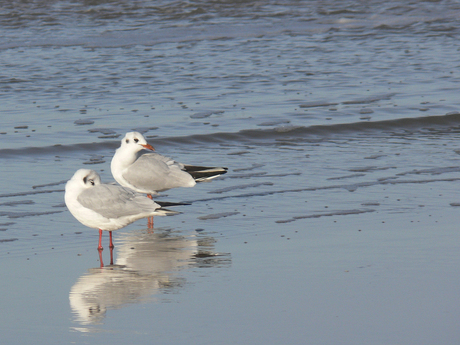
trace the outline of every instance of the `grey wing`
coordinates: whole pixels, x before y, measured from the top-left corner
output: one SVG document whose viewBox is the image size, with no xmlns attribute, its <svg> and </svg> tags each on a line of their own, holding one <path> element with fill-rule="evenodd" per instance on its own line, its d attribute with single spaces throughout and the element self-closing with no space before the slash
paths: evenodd
<svg viewBox="0 0 460 345">
<path fill-rule="evenodd" d="M 161 207 L 160 206 L 148 198 L 140 194 L 131 191 L 116 185 L 101 184 L 86 190 L 79 195 L 78 200 L 81 205 L 98 213 L 107 218 L 117 218 L 140 214 L 146 212 L 152 212 Z"/>
<path fill-rule="evenodd" d="M 184 165 L 164 156 L 154 153 L 148 153 L 142 155 L 123 173 L 123 177 L 132 185 L 140 189 L 156 191 L 160 191 L 171 188 L 181 186 L 182 180 L 187 181 L 191 178 L 188 173 L 182 170 Z"/>
<path fill-rule="evenodd" d="M 178 162 L 169 157 L 164 156 L 160 154 L 156 153 L 149 152 L 140 156 L 139 158 L 148 159 L 154 158 L 157 161 L 162 162 L 168 166 L 170 166 L 168 167 L 174 166 L 180 169 L 184 169 L 184 164 Z"/>
</svg>

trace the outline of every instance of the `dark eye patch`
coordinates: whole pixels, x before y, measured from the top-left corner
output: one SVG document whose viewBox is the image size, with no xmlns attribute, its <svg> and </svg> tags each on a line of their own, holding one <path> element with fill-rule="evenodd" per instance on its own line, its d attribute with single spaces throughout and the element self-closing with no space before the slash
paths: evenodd
<svg viewBox="0 0 460 345">
<path fill-rule="evenodd" d="M 136 143 L 138 143 L 139 139 L 135 138 L 134 141 Z"/>
<path fill-rule="evenodd" d="M 94 186 L 95 184 L 93 179 L 88 179 L 88 176 L 85 176 L 83 179 L 84 184 L 88 184 L 86 183 L 88 182 L 92 185 Z"/>
<path fill-rule="evenodd" d="M 126 143 L 129 143 L 129 139 L 126 139 Z"/>
</svg>

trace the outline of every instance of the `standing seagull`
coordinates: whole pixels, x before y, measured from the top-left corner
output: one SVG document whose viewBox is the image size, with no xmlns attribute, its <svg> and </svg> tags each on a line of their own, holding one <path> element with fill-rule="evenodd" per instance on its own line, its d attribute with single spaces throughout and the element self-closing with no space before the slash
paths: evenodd
<svg viewBox="0 0 460 345">
<path fill-rule="evenodd" d="M 166 210 L 161 208 L 162 206 L 150 199 L 140 194 L 116 185 L 106 184 L 102 184 L 98 173 L 93 170 L 85 169 L 79 169 L 67 183 L 65 187 L 65 203 L 72 215 L 83 224 L 91 228 L 99 229 L 99 242 L 98 249 L 100 253 L 103 249 L 101 242 L 103 230 L 109 231 L 110 241 L 110 249 L 113 249 L 112 235 L 112 231 L 122 228 L 139 219 L 157 215 L 165 216 L 163 215 L 177 214 L 177 212 Z"/>
<path fill-rule="evenodd" d="M 140 193 L 145 193 L 150 198 L 159 192 L 178 187 L 193 187 L 197 182 L 208 181 L 227 172 L 227 168 L 221 167 L 208 167 L 187 165 L 175 161 L 169 158 L 153 152 L 145 153 L 139 152 L 145 149 L 154 151 L 154 149 L 145 139 L 141 133 L 137 132 L 128 132 L 122 140 L 121 145 L 116 151 L 111 163 L 111 171 L 114 178 L 119 184 Z M 154 221 L 149 219 L 149 225 Z"/>
</svg>

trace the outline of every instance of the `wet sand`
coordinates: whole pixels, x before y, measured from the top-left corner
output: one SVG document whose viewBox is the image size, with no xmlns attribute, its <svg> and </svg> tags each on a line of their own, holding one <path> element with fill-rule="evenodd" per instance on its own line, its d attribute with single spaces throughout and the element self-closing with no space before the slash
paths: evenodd
<svg viewBox="0 0 460 345">
<path fill-rule="evenodd" d="M 378 1 L 242 2 L 146 1 L 130 2 L 16 2 L 0 7 L 0 61 L 0 118 L 0 335 L 4 344 L 272 344 L 355 345 L 459 343 L 459 259 L 460 103 L 458 97 L 460 54 L 457 3 Z M 192 203 L 179 208 L 180 215 L 156 218 L 153 233 L 143 219 L 115 232 L 112 264 L 106 233 L 102 262 L 97 250 L 98 231 L 86 228 L 73 218 L 64 205 L 63 185 L 79 168 L 94 168 L 106 183 L 113 181 L 109 164 L 120 139 L 130 130 L 141 131 L 158 152 L 186 163 L 229 167 L 229 173 L 211 182 L 162 193 L 157 200 Z"/>
<path fill-rule="evenodd" d="M 156 217 L 153 234 L 147 227 L 143 219 L 115 233 L 115 247 L 112 266 L 106 235 L 102 270 L 96 248 L 98 233 L 79 224 L 63 206 L 63 177 L 70 176 L 78 163 L 85 163 L 94 151 L 71 150 L 64 156 L 46 155 L 4 160 L 19 184 L 7 187 L 2 197 L 1 239 L 3 309 L 1 324 L 8 343 L 23 342 L 48 343 L 50 333 L 56 343 L 148 343 L 153 337 L 157 343 L 229 343 L 274 344 L 282 342 L 324 344 L 431 343 L 435 340 L 453 344 L 457 338 L 456 323 L 459 307 L 455 297 L 459 281 L 457 209 L 460 201 L 456 192 L 460 169 L 457 164 L 455 133 L 450 125 L 434 127 L 426 136 L 422 127 L 415 136 L 389 134 L 382 131 L 318 138 L 285 132 L 284 140 L 255 139 L 239 155 L 240 146 L 211 143 L 169 147 L 178 157 L 185 156 L 192 162 L 199 160 L 204 151 L 208 160 L 230 167 L 230 172 L 210 183 L 198 184 L 195 188 L 167 191 L 161 200 L 191 201 L 192 205 L 181 207 L 182 214 L 170 217 Z M 103 144 L 97 151 L 104 161 L 90 165 L 101 173 L 103 181 L 111 181 L 108 168 L 110 152 Z M 33 180 L 25 163 L 33 165 L 35 174 Z M 416 152 L 423 152 L 429 159 L 422 162 Z"/>
<path fill-rule="evenodd" d="M 122 343 L 129 341 L 148 343 L 153 337 L 157 343 L 269 343 L 273 344 L 285 341 L 299 345 L 307 340 L 312 343 L 416 343 L 428 344 L 438 340 L 448 344 L 454 344 L 458 308 L 455 297 L 458 284 L 458 260 L 457 247 L 453 240 L 458 239 L 458 230 L 440 213 L 419 215 L 415 222 L 405 215 L 382 221 L 368 214 L 309 221 L 301 226 L 284 228 L 280 233 L 268 228 L 258 231 L 253 228 L 246 234 L 234 234 L 220 222 L 219 227 L 224 233 L 212 231 L 211 235 L 197 235 L 196 240 L 217 240 L 210 257 L 193 256 L 195 239 L 188 238 L 189 247 L 179 246 L 166 260 L 161 252 L 152 250 L 142 260 L 146 267 L 131 265 L 100 268 L 94 244 L 97 239 L 94 235 L 88 249 L 57 247 L 53 250 L 29 257 L 3 258 L 3 309 L 10 311 L 2 317 L 2 328 L 7 331 L 9 343 L 24 342 L 46 343 L 53 334 L 52 343 Z M 115 254 L 116 261 L 120 258 L 123 246 L 140 245 L 117 240 Z M 116 237 L 129 237 L 132 233 L 126 232 Z M 147 236 L 146 230 L 132 230 Z M 156 232 L 162 234 L 170 231 L 161 229 Z"/>
</svg>

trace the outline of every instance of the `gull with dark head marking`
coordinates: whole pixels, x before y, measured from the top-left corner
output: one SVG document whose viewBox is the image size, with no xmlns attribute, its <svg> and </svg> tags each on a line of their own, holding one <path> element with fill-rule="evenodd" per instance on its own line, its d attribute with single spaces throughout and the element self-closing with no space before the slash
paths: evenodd
<svg viewBox="0 0 460 345">
<path fill-rule="evenodd" d="M 163 209 L 161 205 L 143 195 L 117 185 L 107 184 L 103 184 L 98 173 L 93 170 L 85 169 L 79 169 L 67 183 L 65 187 L 65 203 L 72 215 L 83 224 L 91 228 L 99 229 L 99 243 L 98 248 L 101 252 L 103 248 L 101 243 L 102 235 L 102 231 L 109 231 L 110 239 L 110 248 L 113 249 L 112 235 L 112 231 L 122 228 L 139 219 L 160 215 L 162 216 L 175 214 L 179 213 Z M 179 205 L 169 203 L 170 206 Z"/>
<path fill-rule="evenodd" d="M 209 167 L 188 165 L 177 162 L 170 158 L 166 157 L 154 152 L 143 153 L 142 150 L 147 150 L 154 151 L 154 148 L 147 142 L 142 134 L 138 132 L 129 132 L 124 137 L 111 162 L 111 171 L 114 178 L 121 186 L 128 188 L 140 193 L 145 193 L 150 198 L 159 192 L 178 187 L 193 187 L 198 182 L 208 181 L 227 172 L 227 168 L 221 167 Z"/>
</svg>

